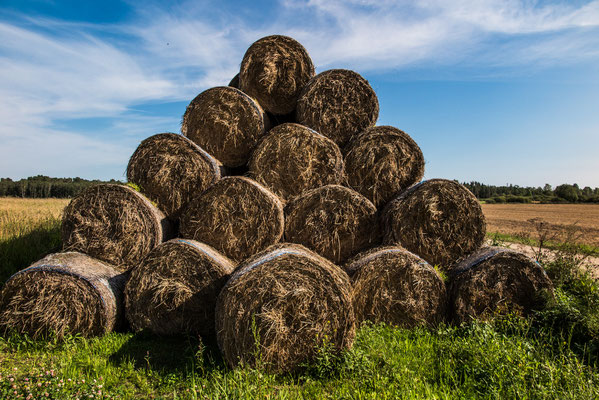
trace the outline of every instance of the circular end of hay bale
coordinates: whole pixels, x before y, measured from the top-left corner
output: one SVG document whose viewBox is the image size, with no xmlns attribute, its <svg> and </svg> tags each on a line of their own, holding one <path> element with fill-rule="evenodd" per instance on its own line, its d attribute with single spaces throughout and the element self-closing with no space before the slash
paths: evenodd
<svg viewBox="0 0 599 400">
<path fill-rule="evenodd" d="M 455 262 L 481 247 L 485 238 L 486 226 L 485 218 L 478 200 L 467 188 L 456 182 L 443 179 L 433 179 L 421 183 L 410 188 L 388 204 L 384 212 L 383 219 L 385 227 L 385 244 L 397 244 L 418 255 L 431 264 L 438 266 L 446 270 L 450 270 Z"/>
<path fill-rule="evenodd" d="M 329 185 L 307 191 L 296 197 L 286 205 L 285 210 L 286 223 L 285 228 L 285 241 L 301 244 L 330 260 L 338 264 L 360 251 L 378 244 L 380 238 L 376 210 L 373 204 L 363 196 L 348 188 L 338 185 Z"/>
<path fill-rule="evenodd" d="M 302 125 L 287 123 L 271 129 L 268 134 L 260 143 L 253 153 L 249 163 L 250 176 L 282 198 L 287 200 L 298 195 L 304 191 L 329 184 L 339 184 L 345 181 L 342 153 L 334 142 L 322 135 Z"/>
<path fill-rule="evenodd" d="M 552 283 L 541 266 L 533 260 L 522 254 L 508 249 L 496 247 L 489 247 L 481 249 L 459 263 L 456 267 L 450 286 L 451 305 L 453 318 L 456 323 L 468 322 L 474 319 L 487 319 L 497 315 L 508 313 L 515 313 L 525 316 L 534 310 L 542 308 L 546 303 L 548 297 L 553 297 L 553 287 Z"/>
<path fill-rule="evenodd" d="M 240 261 L 254 254 L 279 241 L 283 234 L 284 220 L 283 206 L 277 196 L 261 185 L 247 177 L 224 177 L 193 201 L 183 214 L 180 224 L 180 232 L 183 237 L 193 239 L 208 244 L 235 261 Z"/>
<path fill-rule="evenodd" d="M 333 69 L 321 73 L 312 79 L 303 90 L 298 100 L 296 112 L 296 117 L 298 122 L 309 127 L 330 138 L 342 147 L 353 137 L 376 123 L 379 111 L 379 106 L 376 94 L 368 82 L 364 78 L 354 71 L 339 69 Z"/>
<path fill-rule="evenodd" d="M 151 251 L 137 267 L 133 269 L 125 289 L 126 315 L 134 331 L 149 330 L 158 335 L 170 335 L 183 333 L 198 334 L 206 338 L 214 338 L 214 312 L 217 297 L 234 268 L 233 263 L 208 245 L 191 240 L 174 239 L 160 245 Z"/>
<path fill-rule="evenodd" d="M 258 40 L 249 47 L 242 60 L 240 72 L 240 88 L 250 96 L 256 99 L 265 110 L 277 115 L 289 114 L 295 110 L 297 99 L 301 90 L 314 75 L 314 67 L 312 61 L 305 48 L 298 42 L 290 37 L 279 35 L 271 35 Z"/>
<path fill-rule="evenodd" d="M 418 326 L 434 326 L 445 319 L 447 294 L 444 281 L 435 269 L 419 257 L 399 247 L 381 247 L 362 253 L 346 265 L 346 270 L 352 277 L 354 309 L 358 323 L 367 320 L 375 323 L 382 322 L 405 328 L 410 328 Z"/>
<path fill-rule="evenodd" d="M 188 106 L 184 115 L 181 130 L 184 135 L 207 151 L 225 165 L 229 167 L 237 167 L 246 163 L 254 147 L 265 133 L 269 126 L 268 118 L 258 103 L 240 90 L 230 87 L 215 87 L 200 93 Z"/>
<path fill-rule="evenodd" d="M 229 86 L 238 89 L 240 88 L 239 83 L 239 73 L 232 78 L 228 85 Z"/>
<path fill-rule="evenodd" d="M 140 188 L 142 193 L 155 203 L 170 219 L 176 219 L 185 205 L 191 200 L 191 195 L 199 191 L 203 191 L 221 178 L 221 165 L 218 161 L 190 140 L 180 135 L 172 133 L 165 133 L 152 136 L 142 141 L 130 159 L 127 168 L 127 181 L 137 184 Z"/>
<path fill-rule="evenodd" d="M 145 197 L 130 187 L 110 184 L 101 184 L 87 189 L 71 200 L 68 206 L 64 209 L 62 225 L 62 238 L 64 250 L 81 252 L 111 264 L 124 271 L 131 269 L 151 250 L 165 239 L 170 234 L 169 225 L 164 215 Z"/>
<path fill-rule="evenodd" d="M 123 312 L 121 293 L 125 283 L 125 276 L 113 267 L 80 253 L 69 252 L 52 254 L 10 277 L 0 294 L 0 324 L 2 328 L 28 334 L 35 338 L 53 334 L 60 338 L 67 334 L 78 334 L 87 337 L 100 335 L 111 331 L 121 323 Z"/>
<path fill-rule="evenodd" d="M 262 367 L 274 372 L 290 371 L 313 358 L 317 349 L 325 343 L 337 351 L 351 347 L 355 334 L 355 322 L 351 296 L 351 287 L 348 277 L 342 270 L 325 259 L 298 245 L 283 244 L 274 246 L 244 262 L 232 276 L 219 295 L 216 310 L 216 324 L 218 344 L 228 364 L 235 367 L 241 364 Z"/>
<path fill-rule="evenodd" d="M 349 186 L 369 199 L 378 207 L 385 204 L 398 194 L 420 181 L 424 174 L 425 161 L 421 150 L 415 141 L 406 133 L 394 127 L 388 126 L 376 126 L 368 129 L 350 142 L 345 157 L 345 163 Z"/>
</svg>

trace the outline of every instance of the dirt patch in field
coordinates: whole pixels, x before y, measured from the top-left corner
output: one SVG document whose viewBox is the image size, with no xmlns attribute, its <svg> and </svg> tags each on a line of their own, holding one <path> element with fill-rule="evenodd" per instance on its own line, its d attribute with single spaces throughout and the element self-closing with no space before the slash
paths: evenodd
<svg viewBox="0 0 599 400">
<path fill-rule="evenodd" d="M 529 237 L 535 239 L 539 238 L 536 226 L 528 221 L 536 218 L 546 222 L 544 229 L 548 230 L 548 236 L 554 236 L 556 241 L 563 241 L 571 230 L 575 229 L 576 241 L 583 244 L 599 247 L 599 205 L 593 204 L 483 204 L 482 208 L 486 218 L 488 232 L 498 232 L 511 235 Z"/>
</svg>

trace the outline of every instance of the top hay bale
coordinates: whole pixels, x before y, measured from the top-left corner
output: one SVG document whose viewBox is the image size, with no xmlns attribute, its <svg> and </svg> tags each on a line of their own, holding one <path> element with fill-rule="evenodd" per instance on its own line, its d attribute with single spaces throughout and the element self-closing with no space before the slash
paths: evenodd
<svg viewBox="0 0 599 400">
<path fill-rule="evenodd" d="M 383 214 L 383 220 L 385 227 L 384 244 L 397 244 L 418 255 L 431 264 L 436 265 L 446 270 L 450 270 L 455 262 L 479 248 L 483 243 L 486 231 L 486 225 L 485 218 L 478 200 L 467 188 L 456 182 L 443 179 L 435 179 L 426 181 L 414 186 L 389 203 L 386 207 Z"/>
<path fill-rule="evenodd" d="M 253 153 L 249 163 L 249 175 L 267 187 L 280 197 L 286 200 L 298 195 L 304 191 L 329 184 L 342 184 L 345 180 L 345 176 L 341 151 L 335 143 L 326 137 L 304 126 L 298 124 L 288 123 L 273 128 L 257 147 Z"/>
<path fill-rule="evenodd" d="M 498 247 L 486 247 L 475 252 L 455 266 L 451 280 L 450 287 L 451 309 L 455 323 L 468 322 L 473 319 L 487 319 L 498 314 L 515 313 L 525 316 L 534 310 L 542 308 L 548 299 L 553 298 L 553 284 L 541 266 L 536 262 L 525 255 L 512 250 Z"/>
<path fill-rule="evenodd" d="M 246 163 L 254 147 L 269 128 L 270 123 L 267 116 L 256 101 L 241 91 L 232 87 L 215 87 L 201 93 L 191 101 L 184 114 L 181 129 L 182 134 L 187 137 L 214 156 L 227 167 L 239 167 Z"/>
<path fill-rule="evenodd" d="M 233 367 L 243 364 L 262 366 L 273 372 L 284 372 L 292 370 L 314 357 L 319 347 L 325 344 L 337 352 L 349 348 L 353 343 L 356 328 L 351 295 L 351 285 L 347 276 L 339 267 L 299 245 L 279 244 L 251 257 L 242 263 L 230 278 L 218 297 L 216 309 L 216 328 L 218 344 L 227 363 Z"/>
<path fill-rule="evenodd" d="M 300 43 L 289 37 L 278 35 L 271 35 L 258 40 L 249 47 L 242 60 L 239 78 L 239 86 L 241 90 L 257 100 L 265 110 L 276 115 L 283 115 L 291 113 L 295 110 L 298 97 L 300 92 L 303 88 L 314 75 L 314 66 L 306 50 Z"/>
<path fill-rule="evenodd" d="M 421 150 L 415 141 L 406 133 L 391 126 L 378 126 L 367 129 L 352 140 L 346 150 L 345 163 L 349 186 L 369 199 L 378 207 L 385 204 L 398 194 L 421 180 L 424 174 L 424 158 Z"/>
<path fill-rule="evenodd" d="M 168 237 L 172 233 L 170 225 L 163 214 L 145 197 L 130 187 L 110 184 L 102 184 L 86 189 L 74 198 L 64 210 L 62 225 L 62 236 L 64 251 L 78 251 L 107 262 L 124 271 L 131 269 L 152 249 Z"/>
<path fill-rule="evenodd" d="M 378 100 L 375 92 L 366 80 L 354 71 L 339 69 L 333 69 L 321 73 L 314 77 L 302 91 L 297 103 L 296 118 L 298 123 L 305 125 L 330 138 L 337 143 L 340 147 L 344 147 L 353 137 L 369 127 L 374 126 L 378 118 L 379 108 Z"/>
<path fill-rule="evenodd" d="M 123 320 L 123 308 L 122 293 L 126 279 L 125 275 L 112 266 L 101 262 L 79 252 L 67 252 L 49 255 L 25 269 L 11 276 L 0 294 L 0 326 L 36 337 L 54 334 L 60 338 L 67 334 L 79 334 L 86 337 L 104 334 L 120 326 Z"/>
<path fill-rule="evenodd" d="M 150 137 L 142 141 L 130 159 L 127 168 L 127 181 L 137 184 L 140 188 L 142 193 L 157 204 L 160 209 L 171 219 L 178 218 L 183 208 L 191 198 L 192 194 L 206 189 L 221 178 L 221 163 L 190 140 L 180 135 L 172 133 L 162 133 Z"/>
<path fill-rule="evenodd" d="M 279 241 L 283 234 L 284 224 L 283 206 L 279 198 L 266 188 L 251 179 L 237 176 L 222 179 L 191 202 L 188 208 L 184 212 L 180 221 L 180 233 L 185 238 L 190 238 L 207 244 L 211 246 L 233 260 L 239 262 L 252 255 Z"/>
</svg>

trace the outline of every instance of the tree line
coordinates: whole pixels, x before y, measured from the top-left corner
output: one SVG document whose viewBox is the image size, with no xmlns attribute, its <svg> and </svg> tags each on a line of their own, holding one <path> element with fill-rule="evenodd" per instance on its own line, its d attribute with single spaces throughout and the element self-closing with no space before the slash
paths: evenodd
<svg viewBox="0 0 599 400">
<path fill-rule="evenodd" d="M 564 184 L 554 187 L 547 183 L 542 187 L 521 187 L 517 185 L 496 186 L 492 185 L 488 185 L 478 182 L 470 182 L 468 183 L 463 183 L 477 198 L 488 203 L 530 203 L 534 202 L 545 203 L 599 203 L 599 188 L 594 188 L 588 187 L 580 188 L 578 184 Z"/>
<path fill-rule="evenodd" d="M 78 177 L 74 178 L 53 178 L 41 175 L 13 181 L 11 178 L 0 178 L 0 197 L 45 198 L 69 198 L 73 197 L 86 188 L 90 186 L 105 183 L 121 184 L 122 182 L 112 179 L 110 181 L 90 180 L 83 179 Z"/>
<path fill-rule="evenodd" d="M 556 187 L 546 184 L 542 187 L 521 187 L 517 185 L 495 186 L 474 181 L 467 183 L 463 183 L 477 198 L 488 203 L 529 203 L 533 202 L 550 203 L 599 203 L 599 188 L 592 188 L 588 187 L 581 188 L 576 184 L 563 184 Z M 122 184 L 123 182 L 112 179 L 110 181 L 90 180 L 79 178 L 55 178 L 40 175 L 14 181 L 9 178 L 0 178 L 0 197 L 45 198 L 72 198 L 87 187 L 102 183 Z"/>
</svg>

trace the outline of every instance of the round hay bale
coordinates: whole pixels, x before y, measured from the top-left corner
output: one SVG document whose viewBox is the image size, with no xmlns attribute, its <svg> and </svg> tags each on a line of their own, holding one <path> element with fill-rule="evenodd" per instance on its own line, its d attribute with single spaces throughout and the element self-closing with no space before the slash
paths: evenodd
<svg viewBox="0 0 599 400">
<path fill-rule="evenodd" d="M 126 279 L 125 275 L 114 267 L 77 252 L 67 252 L 49 255 L 25 269 L 11 276 L 0 294 L 0 325 L 5 330 L 11 330 L 37 337 L 53 334 L 60 338 L 67 334 L 79 334 L 86 337 L 101 335 L 121 326 L 123 314 L 122 293 Z"/>
<path fill-rule="evenodd" d="M 170 219 L 177 219 L 182 209 L 191 199 L 191 195 L 199 191 L 203 191 L 221 178 L 221 163 L 190 140 L 180 135 L 172 133 L 164 133 L 152 136 L 142 141 L 130 159 L 127 168 L 127 181 L 137 184 L 140 188 L 142 193 L 155 203 Z"/>
<path fill-rule="evenodd" d="M 138 266 L 133 269 L 125 289 L 126 316 L 135 332 L 147 329 L 156 334 L 169 335 L 182 333 L 197 334 L 207 338 L 214 338 L 214 311 L 218 294 L 235 268 L 233 263 L 208 245 L 193 240 L 173 239 L 158 246 L 150 252 Z"/>
<path fill-rule="evenodd" d="M 282 198 L 286 200 L 298 195 L 304 191 L 329 184 L 342 184 L 345 180 L 342 154 L 337 145 L 331 140 L 307 127 L 297 124 L 287 123 L 276 127 L 270 130 L 268 135 L 262 140 L 253 153 L 249 163 L 250 176 Z"/>
<path fill-rule="evenodd" d="M 383 322 L 405 328 L 410 328 L 421 325 L 428 326 L 434 326 L 445 319 L 446 311 L 446 286 L 439 273 L 426 262 L 419 257 L 402 248 L 390 246 L 372 249 L 357 256 L 345 266 L 346 270 L 352 277 L 354 306 L 357 323 L 367 320 L 377 323 Z"/>
<path fill-rule="evenodd" d="M 228 85 L 229 86 L 238 89 L 240 88 L 239 83 L 239 73 L 237 73 L 231 80 Z"/>
<path fill-rule="evenodd" d="M 241 65 L 239 82 L 241 90 L 257 100 L 265 110 L 277 115 L 285 115 L 294 111 L 300 91 L 314 75 L 314 67 L 312 61 L 305 48 L 298 42 L 290 37 L 279 35 L 272 35 L 260 39 L 252 44 L 245 53 Z"/>
<path fill-rule="evenodd" d="M 333 69 L 321 73 L 314 77 L 303 90 L 297 102 L 296 117 L 298 123 L 305 125 L 330 138 L 342 148 L 355 135 L 374 125 L 378 119 L 379 107 L 378 100 L 375 92 L 366 80 L 354 71 L 339 69 Z"/>
<path fill-rule="evenodd" d="M 222 179 L 194 200 L 183 214 L 180 224 L 180 233 L 185 238 L 190 238 L 210 245 L 228 257 L 238 262 L 254 254 L 279 241 L 283 234 L 284 222 L 283 206 L 277 196 L 261 185 L 248 178 L 235 176 Z"/>
<path fill-rule="evenodd" d="M 181 130 L 182 134 L 190 139 L 211 154 L 228 167 L 236 167 L 244 165 L 247 161 L 254 147 L 269 128 L 268 118 L 258 103 L 240 90 L 230 87 L 215 87 L 202 92 L 189 104 L 183 117 Z"/>
<path fill-rule="evenodd" d="M 338 185 L 329 185 L 307 191 L 296 197 L 285 206 L 285 240 L 303 245 L 335 263 L 339 264 L 360 251 L 378 244 L 380 239 L 376 208 L 368 199 L 351 189 Z"/>
<path fill-rule="evenodd" d="M 378 207 L 385 204 L 398 194 L 421 180 L 424 174 L 425 161 L 421 150 L 414 140 L 406 133 L 392 126 L 377 126 L 368 129 L 351 141 L 346 152 L 345 159 L 346 170 L 349 186 L 369 199 Z"/>
<path fill-rule="evenodd" d="M 515 313 L 525 316 L 534 310 L 542 308 L 546 303 L 548 297 L 553 297 L 553 285 L 542 267 L 536 262 L 523 254 L 508 249 L 496 247 L 486 247 L 479 250 L 462 261 L 455 267 L 450 286 L 450 304 L 454 322 L 458 323 L 467 322 L 473 319 L 487 319 L 495 315 L 509 313 Z"/>
<path fill-rule="evenodd" d="M 418 255 L 431 264 L 449 270 L 456 261 L 478 249 L 483 243 L 486 231 L 486 225 L 485 218 L 478 200 L 467 188 L 456 182 L 443 179 L 433 179 L 421 183 L 410 188 L 388 204 L 383 214 L 383 219 L 385 227 L 385 234 L 384 243 L 389 244 L 397 244 Z"/>
<path fill-rule="evenodd" d="M 168 238 L 171 233 L 171 227 L 164 215 L 145 197 L 130 187 L 111 184 L 102 184 L 86 189 L 74 198 L 64 210 L 62 224 L 62 235 L 63 247 L 65 251 L 78 251 L 89 255 L 100 260 L 107 262 L 124 271 L 131 269 L 151 250 L 160 243 Z"/>
<path fill-rule="evenodd" d="M 273 246 L 265 251 L 252 257 L 239 266 L 219 295 L 216 308 L 216 329 L 218 344 L 227 363 L 233 367 L 240 365 L 262 366 L 273 372 L 284 372 L 292 370 L 313 358 L 317 349 L 325 342 L 337 351 L 350 348 L 355 336 L 355 319 L 352 304 L 350 282 L 345 272 L 325 259 L 298 245 L 282 244 Z"/>
</svg>

